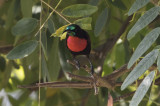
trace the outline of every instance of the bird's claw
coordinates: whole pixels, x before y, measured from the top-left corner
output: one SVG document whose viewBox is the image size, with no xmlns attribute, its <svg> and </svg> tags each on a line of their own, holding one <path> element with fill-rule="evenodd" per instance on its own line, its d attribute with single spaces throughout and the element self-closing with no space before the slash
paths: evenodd
<svg viewBox="0 0 160 106">
<path fill-rule="evenodd" d="M 80 66 L 81 65 L 77 64 L 74 66 L 79 70 L 80 70 Z"/>
<path fill-rule="evenodd" d="M 74 59 L 75 64 L 76 62 L 75 66 L 79 71 L 80 69 L 80 64 L 78 60 Z"/>
<path fill-rule="evenodd" d="M 98 93 L 98 89 L 96 85 L 96 80 L 92 73 L 90 73 L 92 78 L 93 78 L 93 85 L 95 92 L 94 94 L 97 95 Z"/>
</svg>

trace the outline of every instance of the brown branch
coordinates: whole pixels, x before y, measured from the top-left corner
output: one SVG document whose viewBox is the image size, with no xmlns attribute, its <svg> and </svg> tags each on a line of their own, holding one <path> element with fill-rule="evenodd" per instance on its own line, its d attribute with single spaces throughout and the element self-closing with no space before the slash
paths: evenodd
<svg viewBox="0 0 160 106">
<path fill-rule="evenodd" d="M 13 50 L 13 46 L 11 45 L 6 45 L 4 46 L 0 46 L 0 53 L 7 54 L 12 48 Z"/>
<path fill-rule="evenodd" d="M 18 85 L 17 88 L 28 88 L 26 89 L 34 88 L 32 89 L 37 88 L 39 87 L 35 84 L 31 84 L 33 85 Z"/>
<path fill-rule="evenodd" d="M 115 86 L 114 82 L 113 82 L 109 80 L 108 81 L 108 77 L 107 80 L 105 76 L 104 78 L 99 76 L 95 74 L 94 75 L 94 80 L 92 77 L 88 77 L 76 75 L 69 73 L 67 73 L 69 76 L 70 77 L 77 80 L 83 81 L 85 82 L 53 82 L 39 83 L 41 84 L 37 83 L 35 84 L 37 85 L 22 85 L 17 87 L 20 88 L 36 88 L 40 86 L 41 87 L 45 87 L 60 88 L 92 88 L 94 87 L 94 83 L 96 83 L 96 86 L 99 87 L 105 87 L 113 90 Z M 89 70 L 88 66 L 84 65 L 86 66 L 80 66 L 80 68 L 84 68 L 82 69 L 87 70 L 88 73 L 90 69 Z M 68 60 L 68 62 L 72 64 L 73 65 L 77 65 L 73 62 Z M 123 69 L 122 67 L 121 69 Z"/>
<path fill-rule="evenodd" d="M 50 83 L 36 83 L 37 86 L 44 87 L 58 88 L 77 88 L 81 89 L 84 88 L 82 89 L 87 88 L 93 88 L 93 85 L 91 83 L 85 82 L 54 82 Z"/>
<path fill-rule="evenodd" d="M 114 80 L 118 78 L 125 73 L 129 71 L 129 69 L 127 69 L 127 64 L 124 65 L 118 69 L 114 71 L 110 74 L 104 77 L 107 79 Z"/>
<path fill-rule="evenodd" d="M 69 73 L 68 74 L 71 78 L 82 81 L 85 81 L 83 82 L 51 82 L 41 83 L 37 83 L 33 85 L 21 85 L 17 87 L 20 88 L 27 88 L 33 90 L 34 90 L 39 87 L 43 87 L 58 88 L 76 88 L 80 89 L 93 88 L 95 89 L 95 93 L 97 92 L 95 88 L 95 85 L 93 84 L 96 84 L 96 87 L 104 87 L 114 90 L 115 87 L 120 86 L 121 86 L 123 82 L 116 82 L 114 81 L 118 78 L 119 74 L 118 74 L 119 72 L 122 76 L 124 74 L 120 73 L 129 69 L 126 68 L 126 65 L 123 65 L 122 67 L 118 69 L 110 75 L 108 76 L 103 77 L 97 76 L 98 75 L 94 74 L 94 81 L 92 77 L 88 77 L 76 75 Z M 122 99 L 124 99 L 133 95 L 135 93 L 133 92 L 126 94 L 114 99 L 114 102 L 116 102 Z M 155 83 L 156 85 L 160 85 L 160 78 L 156 79 Z M 143 79 L 139 80 L 137 80 L 138 84 L 140 84 L 141 83 Z M 152 69 L 155 68 L 154 64 L 153 66 L 149 67 Z M 80 66 L 84 68 L 86 67 Z M 114 78 L 110 77 L 113 76 Z M 132 83 L 135 84 L 135 83 L 136 82 Z"/>
<path fill-rule="evenodd" d="M 42 87 L 57 88 L 77 88 L 82 89 L 89 88 L 93 88 L 93 85 L 91 83 L 85 82 L 46 82 L 44 83 L 37 83 L 34 85 L 19 85 L 18 88 L 35 88 Z"/>
<path fill-rule="evenodd" d="M 69 77 L 74 79 L 83 81 L 88 82 L 92 82 L 94 80 L 90 77 L 86 77 L 72 74 L 68 72 L 66 73 L 70 76 Z"/>
<path fill-rule="evenodd" d="M 93 75 L 94 76 L 89 78 L 93 80 L 90 80 L 90 83 L 96 83 L 96 86 L 99 86 L 108 88 L 113 90 L 114 89 L 114 85 L 111 81 L 107 80 L 106 79 L 101 77 L 94 73 Z M 90 69 L 87 65 L 83 65 L 85 66 L 80 66 L 80 68 L 81 68 L 88 72 L 89 74 L 91 70 Z M 72 78 L 79 79 L 77 80 L 82 80 L 82 77 L 77 75 L 75 76 L 74 74 L 74 78 L 72 73 Z M 72 61 L 68 60 L 66 61 L 75 66 L 77 65 Z M 89 79 L 87 76 L 84 80 L 83 78 L 83 81 L 86 80 L 88 81 Z"/>
<path fill-rule="evenodd" d="M 118 78 L 120 77 L 127 72 L 131 71 L 135 66 L 134 64 L 130 69 L 127 69 L 127 64 L 124 64 L 123 66 L 118 69 L 114 71 L 110 74 L 104 77 L 105 78 L 110 80 L 114 80 L 114 81 Z"/>
</svg>

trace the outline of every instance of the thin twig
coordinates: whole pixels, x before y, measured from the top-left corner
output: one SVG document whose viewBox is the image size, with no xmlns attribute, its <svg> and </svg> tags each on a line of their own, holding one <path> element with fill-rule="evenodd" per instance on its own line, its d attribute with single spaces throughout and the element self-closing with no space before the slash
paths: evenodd
<svg viewBox="0 0 160 106">
<path fill-rule="evenodd" d="M 41 0 L 42 2 L 54 11 L 62 18 L 67 22 L 70 24 L 73 24 L 68 20 L 61 14 L 53 8 L 47 3 L 45 1 Z"/>
<path fill-rule="evenodd" d="M 41 33 L 42 35 L 41 30 L 40 28 L 40 30 L 39 43 L 39 84 L 41 81 L 41 76 L 42 66 L 41 68 L 42 64 L 41 66 L 42 62 L 42 46 L 41 42 L 42 38 Z M 38 87 L 39 91 L 38 92 L 38 106 L 40 106 L 40 98 L 41 100 L 40 91 L 40 87 Z M 41 10 L 40 17 L 40 26 L 41 28 L 42 22 L 42 12 Z M 41 6 L 43 9 L 42 0 L 41 2 Z"/>
<path fill-rule="evenodd" d="M 43 28 L 46 23 L 55 11 L 53 9 L 52 11 L 47 18 L 43 23 L 35 35 L 35 36 L 38 35 L 39 31 Z M 57 9 L 60 4 L 62 0 L 60 0 L 56 6 L 55 9 Z"/>
<path fill-rule="evenodd" d="M 127 64 L 124 64 L 123 66 L 118 69 L 114 71 L 110 74 L 104 77 L 107 79 L 116 81 L 115 80 L 120 77 L 125 73 L 130 71 L 136 66 L 134 65 L 129 69 L 127 69 Z"/>
</svg>

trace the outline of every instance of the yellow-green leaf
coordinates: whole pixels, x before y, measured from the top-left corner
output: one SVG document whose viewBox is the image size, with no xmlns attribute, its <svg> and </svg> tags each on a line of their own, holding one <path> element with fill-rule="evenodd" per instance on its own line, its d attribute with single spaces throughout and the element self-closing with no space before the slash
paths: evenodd
<svg viewBox="0 0 160 106">
<path fill-rule="evenodd" d="M 67 32 L 66 32 L 62 34 L 60 40 L 62 40 L 66 38 Z"/>
<path fill-rule="evenodd" d="M 67 25 L 65 25 L 56 30 L 57 31 L 50 36 L 58 37 L 61 37 L 63 33 L 63 32 L 69 24 Z"/>
</svg>

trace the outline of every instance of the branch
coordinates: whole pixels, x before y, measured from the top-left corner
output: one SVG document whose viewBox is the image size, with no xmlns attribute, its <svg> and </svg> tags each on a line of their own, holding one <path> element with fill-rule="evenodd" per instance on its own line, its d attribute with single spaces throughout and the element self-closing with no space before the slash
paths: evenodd
<svg viewBox="0 0 160 106">
<path fill-rule="evenodd" d="M 69 77 L 74 79 L 83 81 L 88 82 L 92 82 L 94 80 L 90 77 L 86 77 L 72 74 L 68 72 L 67 73 Z"/>
<path fill-rule="evenodd" d="M 0 46 L 0 53 L 7 54 L 12 48 L 13 50 L 13 46 L 11 45 L 6 45 L 4 46 Z"/>
<path fill-rule="evenodd" d="M 93 88 L 95 89 L 95 93 L 97 92 L 95 88 L 95 83 L 96 85 L 96 87 L 105 87 L 109 89 L 114 90 L 115 87 L 120 86 L 121 86 L 123 82 L 116 82 L 116 79 L 124 74 L 121 74 L 125 72 L 132 70 L 126 68 L 127 64 L 124 65 L 111 74 L 107 76 L 101 77 L 96 74 L 94 74 L 94 80 L 93 77 L 88 77 L 76 75 L 70 73 L 66 73 L 73 79 L 79 80 L 84 82 L 49 82 L 41 83 L 37 83 L 33 85 L 22 85 L 18 86 L 18 88 L 22 88 L 35 89 L 39 87 L 43 87 L 58 88 L 76 88 L 80 89 Z M 126 98 L 132 95 L 130 93 L 122 96 L 119 96 L 121 97 L 115 99 L 115 101 L 117 101 L 121 99 Z M 160 78 L 156 79 L 155 83 L 156 85 L 160 85 Z M 141 83 L 143 79 L 139 80 L 137 80 L 138 84 L 140 84 Z M 86 66 L 79 66 L 84 68 L 88 68 L 87 69 L 89 68 Z M 150 67 L 151 69 L 156 66 L 154 66 L 154 65 Z M 70 61 L 74 66 L 75 64 Z M 132 83 L 135 84 L 135 83 L 136 82 Z"/>
<path fill-rule="evenodd" d="M 130 69 L 127 69 L 127 64 L 124 65 L 118 69 L 114 71 L 110 74 L 104 77 L 107 79 L 112 80 L 116 81 L 115 80 L 120 77 L 127 72 L 131 71 L 135 66 L 134 64 Z"/>
<path fill-rule="evenodd" d="M 19 85 L 18 88 L 35 88 L 42 87 L 57 88 L 77 88 L 82 89 L 83 88 L 84 89 L 89 88 L 93 88 L 93 85 L 91 83 L 85 82 L 46 82 L 44 83 L 37 83 L 34 85 Z"/>
<path fill-rule="evenodd" d="M 58 88 L 79 88 L 81 89 L 84 88 L 82 89 L 87 88 L 93 88 L 93 85 L 91 83 L 85 82 L 50 82 L 52 83 L 48 82 L 50 83 L 36 83 L 37 86 L 44 87 Z"/>
<path fill-rule="evenodd" d="M 90 81 L 90 84 L 91 83 L 96 83 L 96 86 L 105 87 L 113 90 L 114 88 L 114 82 L 113 84 L 110 80 L 106 80 L 106 79 L 101 77 L 94 73 L 92 78 L 91 76 L 89 81 L 89 78 L 88 77 L 83 79 L 81 78 L 83 77 L 78 76 L 80 77 L 77 77 L 78 75 L 75 76 L 74 74 L 74 77 L 72 73 L 72 78 L 79 79 L 77 80 L 87 81 L 85 82 Z M 86 72 L 90 73 L 91 72 L 90 68 L 86 65 L 82 65 L 84 66 L 80 66 L 80 68 L 84 69 Z M 75 66 L 76 66 L 76 63 L 72 61 L 68 60 L 67 61 L 67 62 Z"/>
</svg>

